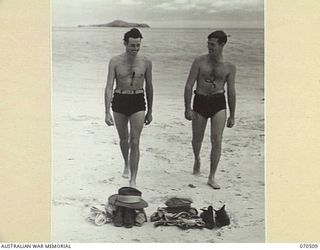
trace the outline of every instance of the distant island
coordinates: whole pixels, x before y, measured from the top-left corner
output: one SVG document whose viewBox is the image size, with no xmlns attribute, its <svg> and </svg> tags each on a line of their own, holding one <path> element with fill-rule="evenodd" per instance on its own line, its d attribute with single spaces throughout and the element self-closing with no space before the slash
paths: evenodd
<svg viewBox="0 0 320 250">
<path fill-rule="evenodd" d="M 109 23 L 103 24 L 83 25 L 78 25 L 78 27 L 138 27 L 145 28 L 149 28 L 151 27 L 147 24 L 141 23 L 133 23 L 127 22 L 120 20 L 116 20 Z"/>
</svg>

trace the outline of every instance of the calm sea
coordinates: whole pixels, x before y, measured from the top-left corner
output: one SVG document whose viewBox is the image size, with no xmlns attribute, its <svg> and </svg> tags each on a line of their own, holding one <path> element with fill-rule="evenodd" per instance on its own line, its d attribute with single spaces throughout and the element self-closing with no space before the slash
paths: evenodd
<svg viewBox="0 0 320 250">
<path fill-rule="evenodd" d="M 111 57 L 124 52 L 124 47 L 122 41 L 123 35 L 129 28 L 101 28 L 89 27 L 81 28 L 73 27 L 71 28 L 54 28 L 52 33 L 53 91 L 57 93 L 101 92 L 105 86 L 108 62 Z M 155 91 L 161 94 L 181 95 L 191 64 L 196 56 L 207 53 L 207 35 L 214 30 L 208 29 L 196 29 L 150 28 L 141 30 L 143 35 L 142 46 L 140 52 L 149 57 L 153 63 L 153 80 Z M 230 36 L 224 51 L 224 60 L 233 62 L 237 67 L 236 81 L 238 90 L 243 93 L 254 90 L 263 93 L 264 87 L 264 29 L 225 29 L 226 33 Z"/>
</svg>

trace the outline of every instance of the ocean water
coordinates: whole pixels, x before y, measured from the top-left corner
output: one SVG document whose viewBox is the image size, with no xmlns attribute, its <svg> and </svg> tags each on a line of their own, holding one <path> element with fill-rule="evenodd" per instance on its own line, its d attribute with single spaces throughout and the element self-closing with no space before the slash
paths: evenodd
<svg viewBox="0 0 320 250">
<path fill-rule="evenodd" d="M 108 61 L 112 56 L 123 53 L 125 49 L 122 42 L 123 35 L 129 28 L 68 27 L 60 28 L 54 27 L 52 33 L 52 49 L 53 89 L 54 93 L 97 93 L 103 91 L 106 82 Z M 143 36 L 142 45 L 140 52 L 150 58 L 153 63 L 153 80 L 154 88 L 157 94 L 174 95 L 182 96 L 184 86 L 191 64 L 196 56 L 207 53 L 207 35 L 214 30 L 204 28 L 198 29 L 190 28 L 180 29 L 168 28 L 149 28 L 141 30 Z M 236 84 L 238 93 L 243 94 L 254 91 L 263 95 L 264 87 L 264 29 L 226 29 L 225 32 L 230 36 L 224 50 L 224 59 L 233 63 L 237 66 Z"/>
</svg>

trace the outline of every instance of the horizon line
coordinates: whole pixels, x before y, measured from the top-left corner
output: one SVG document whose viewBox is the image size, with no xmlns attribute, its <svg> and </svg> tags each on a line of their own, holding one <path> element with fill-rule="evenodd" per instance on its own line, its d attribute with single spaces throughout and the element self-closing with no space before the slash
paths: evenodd
<svg viewBox="0 0 320 250">
<path fill-rule="evenodd" d="M 211 29 L 214 27 L 192 27 L 188 26 L 166 27 L 157 26 L 153 27 L 149 26 L 151 27 L 137 27 L 135 28 L 148 29 L 153 29 L 151 28 L 160 29 L 158 28 L 165 29 L 175 29 L 179 28 L 186 29 Z M 110 27 L 104 26 L 106 27 L 101 26 L 99 27 L 87 25 L 83 25 L 79 24 L 80 25 L 62 26 L 55 26 L 53 25 L 50 27 L 55 28 L 134 28 L 132 27 Z M 264 27 L 222 27 L 222 29 L 264 29 Z M 214 28 L 221 29 L 221 27 L 220 27 L 216 27 Z M 79 27 L 80 26 L 82 27 Z"/>
</svg>

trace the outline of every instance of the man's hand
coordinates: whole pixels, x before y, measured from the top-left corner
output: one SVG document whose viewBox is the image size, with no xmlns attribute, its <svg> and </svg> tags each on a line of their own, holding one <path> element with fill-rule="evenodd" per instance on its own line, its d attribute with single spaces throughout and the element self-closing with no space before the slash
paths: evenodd
<svg viewBox="0 0 320 250">
<path fill-rule="evenodd" d="M 108 126 L 113 126 L 114 124 L 113 118 L 112 117 L 110 113 L 106 113 L 105 122 Z"/>
<path fill-rule="evenodd" d="M 190 109 L 186 110 L 185 111 L 185 118 L 188 120 L 192 120 L 193 118 L 193 111 Z"/>
<path fill-rule="evenodd" d="M 152 114 L 148 112 L 146 113 L 148 114 L 146 114 L 144 123 L 147 125 L 149 125 L 151 122 L 153 118 L 152 119 Z"/>
<path fill-rule="evenodd" d="M 227 121 L 227 126 L 228 128 L 232 128 L 234 125 L 235 124 L 234 117 L 229 117 Z"/>
</svg>

